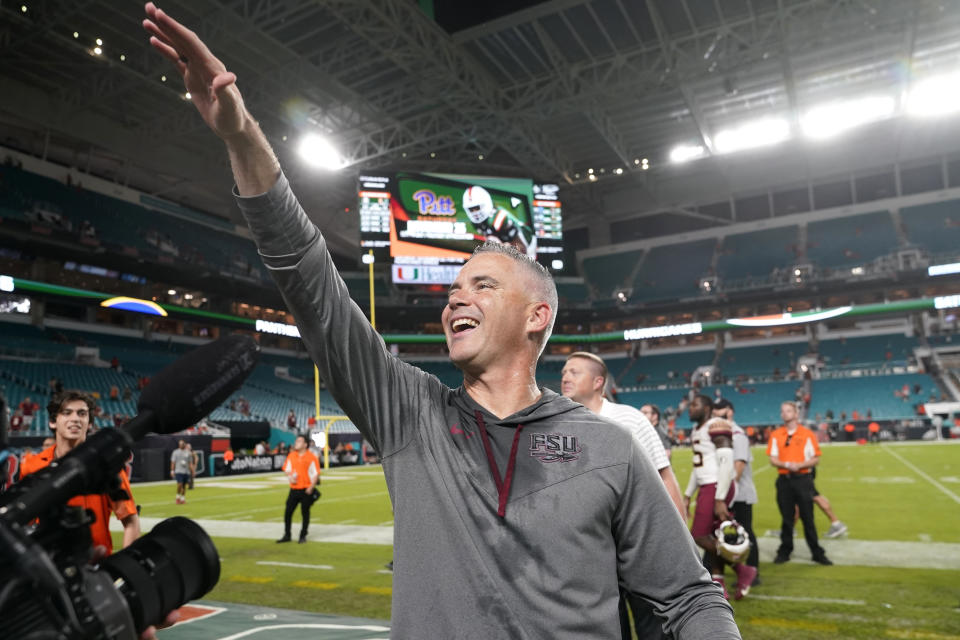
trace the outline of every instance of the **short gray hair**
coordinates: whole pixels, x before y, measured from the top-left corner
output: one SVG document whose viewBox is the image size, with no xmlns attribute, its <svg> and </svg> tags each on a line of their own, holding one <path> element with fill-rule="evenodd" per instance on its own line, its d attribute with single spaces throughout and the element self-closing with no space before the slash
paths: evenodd
<svg viewBox="0 0 960 640">
<path fill-rule="evenodd" d="M 551 336 L 557 315 L 558 307 L 558 295 L 555 283 L 550 273 L 543 265 L 519 250 L 514 245 L 488 240 L 477 246 L 473 253 L 474 256 L 486 253 L 492 253 L 505 256 L 522 266 L 525 272 L 532 277 L 536 289 L 535 293 L 539 301 L 545 302 L 551 307 L 551 317 L 545 332 L 540 351 L 542 352 Z"/>
</svg>

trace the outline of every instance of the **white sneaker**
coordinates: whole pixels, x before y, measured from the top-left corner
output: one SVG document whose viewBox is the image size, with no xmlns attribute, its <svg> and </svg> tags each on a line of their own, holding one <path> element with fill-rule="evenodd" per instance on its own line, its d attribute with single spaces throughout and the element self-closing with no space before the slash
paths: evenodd
<svg viewBox="0 0 960 640">
<path fill-rule="evenodd" d="M 825 538 L 837 538 L 847 533 L 848 532 L 848 528 L 843 522 L 839 520 L 833 523 L 825 534 Z"/>
</svg>

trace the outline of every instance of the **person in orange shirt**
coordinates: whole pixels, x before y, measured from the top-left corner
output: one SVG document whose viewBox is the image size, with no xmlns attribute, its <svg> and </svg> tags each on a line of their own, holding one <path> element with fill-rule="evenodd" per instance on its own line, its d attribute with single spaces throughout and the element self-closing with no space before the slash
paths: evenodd
<svg viewBox="0 0 960 640">
<path fill-rule="evenodd" d="M 320 465 L 316 456 L 309 449 L 306 435 L 301 434 L 296 437 L 293 449 L 288 455 L 283 467 L 290 484 L 284 517 L 285 533 L 276 543 L 283 543 L 291 541 L 292 516 L 299 503 L 301 509 L 302 523 L 298 543 L 306 543 L 310 518 L 310 510 L 313 503 L 319 495 L 317 488 L 320 480 Z"/>
<path fill-rule="evenodd" d="M 48 405 L 49 425 L 54 434 L 54 444 L 38 453 L 25 457 L 21 466 L 21 478 L 46 467 L 84 442 L 89 431 L 95 402 L 89 395 L 78 391 L 67 390 L 54 395 Z M 120 485 L 127 495 L 127 499 L 115 500 L 105 494 L 91 494 L 76 496 L 67 501 L 67 505 L 83 507 L 94 514 L 94 522 L 89 526 L 96 557 L 113 553 L 113 546 L 109 528 L 109 520 L 111 511 L 123 524 L 123 548 L 131 544 L 140 536 L 140 523 L 136 505 L 133 501 L 129 478 L 123 469 L 119 473 Z"/>
<path fill-rule="evenodd" d="M 767 452 L 771 465 L 779 469 L 776 484 L 776 498 L 782 521 L 781 528 L 781 543 L 774 560 L 774 564 L 781 564 L 788 561 L 793 551 L 794 514 L 798 509 L 804 530 L 804 535 L 814 561 L 823 565 L 832 565 L 819 543 L 814 521 L 813 500 L 815 491 L 811 472 L 819 462 L 821 453 L 816 437 L 813 432 L 798 423 L 798 408 L 794 402 L 784 402 L 781 406 L 781 418 L 784 424 L 770 435 Z"/>
</svg>

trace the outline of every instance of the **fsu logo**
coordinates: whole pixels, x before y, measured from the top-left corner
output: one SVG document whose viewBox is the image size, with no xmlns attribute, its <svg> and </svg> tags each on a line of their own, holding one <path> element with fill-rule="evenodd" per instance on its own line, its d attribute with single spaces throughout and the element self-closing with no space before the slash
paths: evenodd
<svg viewBox="0 0 960 640">
<path fill-rule="evenodd" d="M 545 463 L 577 461 L 582 449 L 576 436 L 556 434 L 531 433 L 530 455 Z"/>
</svg>

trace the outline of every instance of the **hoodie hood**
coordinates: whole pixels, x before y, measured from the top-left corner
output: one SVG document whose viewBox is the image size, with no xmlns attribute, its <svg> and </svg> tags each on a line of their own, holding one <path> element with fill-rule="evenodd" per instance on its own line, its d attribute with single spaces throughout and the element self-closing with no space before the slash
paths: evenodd
<svg viewBox="0 0 960 640">
<path fill-rule="evenodd" d="M 540 387 L 541 396 L 535 403 L 502 419 L 498 418 L 478 403 L 467 393 L 462 385 L 453 393 L 453 403 L 460 411 L 472 416 L 479 410 L 488 424 L 496 424 L 502 426 L 514 426 L 518 425 L 531 426 L 537 422 L 563 414 L 581 407 L 581 405 L 544 387 Z"/>
</svg>

